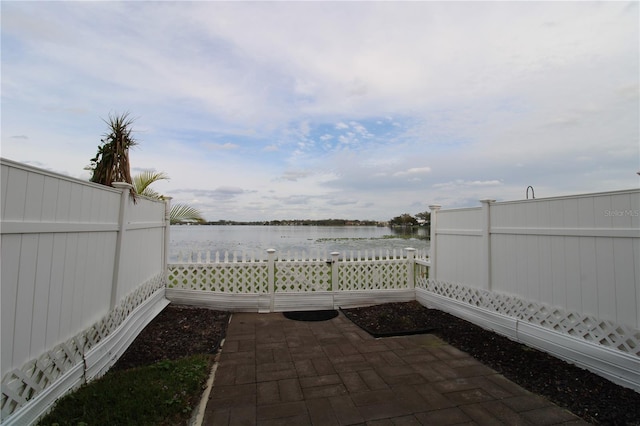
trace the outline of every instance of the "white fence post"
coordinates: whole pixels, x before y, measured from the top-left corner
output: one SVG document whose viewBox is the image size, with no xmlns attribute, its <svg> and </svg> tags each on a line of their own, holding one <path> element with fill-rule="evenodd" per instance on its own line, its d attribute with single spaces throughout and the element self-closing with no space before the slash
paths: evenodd
<svg viewBox="0 0 640 426">
<path fill-rule="evenodd" d="M 331 287 L 332 291 L 338 291 L 339 289 L 339 279 L 338 264 L 338 260 L 340 253 L 338 252 L 332 252 L 331 255 L 332 256 L 331 265 L 332 270 L 331 275 Z"/>
<path fill-rule="evenodd" d="M 431 210 L 430 221 L 430 240 L 429 261 L 430 259 L 429 278 L 437 281 L 437 270 L 436 266 L 437 254 L 437 224 L 438 212 L 442 206 L 439 205 L 430 205 L 429 208 Z"/>
<path fill-rule="evenodd" d="M 492 286 L 491 269 L 491 219 L 490 217 L 491 205 L 496 200 L 486 199 L 480 201 L 482 204 L 482 246 L 481 255 L 483 256 L 482 263 L 482 274 L 480 282 L 481 287 L 490 290 Z"/>
<path fill-rule="evenodd" d="M 165 276 L 165 282 L 168 282 L 168 264 L 170 241 L 170 221 L 171 201 L 172 197 L 164 197 L 165 207 L 164 227 L 165 231 L 164 238 L 164 248 L 163 265 L 163 269 Z"/>
<path fill-rule="evenodd" d="M 407 275 L 408 287 L 412 289 L 415 288 L 415 256 L 416 248 L 406 248 L 407 254 L 407 262 L 408 260 L 407 267 L 408 268 Z"/>
<path fill-rule="evenodd" d="M 120 190 L 121 194 L 119 215 L 118 230 L 115 250 L 113 276 L 111 294 L 110 309 L 113 310 L 117 303 L 118 289 L 121 271 L 120 263 L 121 265 L 123 243 L 127 226 L 127 208 L 130 191 L 133 187 L 131 184 L 124 182 L 113 182 L 112 186 Z"/>
<path fill-rule="evenodd" d="M 268 269 L 267 273 L 268 277 L 268 290 L 270 297 L 270 312 L 274 312 L 275 287 L 275 257 L 276 249 L 268 249 L 267 251 L 268 257 L 267 262 L 268 260 Z"/>
</svg>

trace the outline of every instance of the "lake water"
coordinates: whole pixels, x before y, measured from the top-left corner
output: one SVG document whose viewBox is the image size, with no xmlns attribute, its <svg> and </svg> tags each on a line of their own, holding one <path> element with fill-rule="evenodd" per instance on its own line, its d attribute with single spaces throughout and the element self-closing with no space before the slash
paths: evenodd
<svg viewBox="0 0 640 426">
<path fill-rule="evenodd" d="M 227 225 L 223 226 L 171 226 L 169 262 L 176 262 L 180 256 L 187 257 L 192 255 L 195 261 L 195 253 L 210 251 L 213 259 L 217 250 L 222 258 L 225 252 L 231 254 L 254 253 L 256 258 L 266 259 L 266 250 L 270 248 L 276 249 L 280 253 L 299 253 L 304 252 L 308 254 L 338 252 L 345 253 L 369 250 L 391 252 L 395 249 L 398 255 L 403 248 L 412 247 L 419 250 L 428 250 L 429 242 L 426 228 L 406 231 L 384 227 L 364 226 L 273 226 Z"/>
</svg>

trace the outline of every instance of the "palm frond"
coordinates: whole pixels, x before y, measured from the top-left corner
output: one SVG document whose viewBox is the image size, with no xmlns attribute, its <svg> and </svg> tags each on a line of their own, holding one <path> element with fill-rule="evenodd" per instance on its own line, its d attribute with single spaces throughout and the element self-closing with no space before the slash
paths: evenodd
<svg viewBox="0 0 640 426">
<path fill-rule="evenodd" d="M 133 185 L 135 190 L 138 194 L 146 196 L 152 198 L 161 199 L 162 195 L 150 188 L 150 185 L 160 180 L 169 180 L 169 176 L 164 172 L 158 172 L 150 170 L 146 170 L 138 174 L 133 177 Z"/>
<path fill-rule="evenodd" d="M 201 223 L 205 222 L 205 220 L 202 216 L 201 212 L 197 209 L 191 206 L 183 204 L 175 204 L 171 206 L 170 215 L 170 223 L 173 224 L 181 222 L 186 222 L 191 221 Z"/>
<path fill-rule="evenodd" d="M 149 198 L 150 198 L 158 200 L 163 200 L 164 196 L 158 192 L 151 188 L 147 187 L 140 193 L 138 194 Z"/>
<path fill-rule="evenodd" d="M 158 172 L 150 170 L 146 170 L 138 174 L 133 177 L 133 185 L 136 193 L 151 198 L 161 200 L 165 197 L 150 187 L 154 183 L 160 180 L 169 180 L 169 175 L 163 172 Z M 178 203 L 171 206 L 170 215 L 170 223 L 173 224 L 183 222 L 193 222 L 202 223 L 206 221 L 198 209 L 185 204 Z"/>
</svg>

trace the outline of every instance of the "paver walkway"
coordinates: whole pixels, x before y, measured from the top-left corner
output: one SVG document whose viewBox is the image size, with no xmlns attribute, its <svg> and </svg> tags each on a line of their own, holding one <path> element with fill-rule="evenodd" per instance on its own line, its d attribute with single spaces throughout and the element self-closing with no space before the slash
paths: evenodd
<svg viewBox="0 0 640 426">
<path fill-rule="evenodd" d="M 374 339 L 341 314 L 330 321 L 304 322 L 289 320 L 281 314 L 234 313 L 229 325 L 203 421 L 204 425 L 426 425 L 474 424 L 539 425 L 570 425 L 587 424 L 573 414 L 518 386 L 463 352 L 430 334 Z"/>
</svg>

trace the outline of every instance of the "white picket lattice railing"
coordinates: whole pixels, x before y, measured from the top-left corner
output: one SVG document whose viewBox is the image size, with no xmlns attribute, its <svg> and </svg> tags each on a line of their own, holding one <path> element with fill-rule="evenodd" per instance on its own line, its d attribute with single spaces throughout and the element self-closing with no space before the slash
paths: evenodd
<svg viewBox="0 0 640 426">
<path fill-rule="evenodd" d="M 168 288 L 175 288 L 212 292 L 235 293 L 263 293 L 267 291 L 267 265 L 264 261 L 259 263 L 249 262 L 240 262 L 236 263 L 183 264 L 168 265 Z"/>
<path fill-rule="evenodd" d="M 386 290 L 411 288 L 413 284 L 409 279 L 409 269 L 413 267 L 413 258 L 401 258 L 399 259 L 380 259 L 373 261 L 348 261 L 340 264 L 338 269 L 339 277 L 339 285 L 338 289 L 343 291 L 358 290 Z"/>
<path fill-rule="evenodd" d="M 176 262 L 169 262 L 176 265 L 191 264 L 206 264 L 262 262 L 269 260 L 269 254 L 273 252 L 273 260 L 280 261 L 286 260 L 297 261 L 332 260 L 332 253 L 337 253 L 340 261 L 388 260 L 401 259 L 404 255 L 403 250 L 393 249 L 365 250 L 352 250 L 340 252 L 330 252 L 319 250 L 313 250 L 309 252 L 304 251 L 300 252 L 294 251 L 278 252 L 273 249 L 261 251 L 226 252 L 214 251 L 178 253 Z M 410 249 L 414 254 L 414 258 L 419 259 L 424 259 L 428 257 L 428 250 L 424 249 Z"/>
<path fill-rule="evenodd" d="M 323 260 L 309 260 L 303 261 L 283 260 L 277 262 L 274 268 L 274 281 L 275 291 L 282 292 L 291 292 L 328 291 L 332 289 L 332 272 L 331 261 Z"/>
<path fill-rule="evenodd" d="M 237 294 L 259 293 L 268 295 L 271 281 L 274 292 L 289 293 L 328 291 L 369 291 L 420 288 L 441 296 L 580 339 L 640 357 L 640 331 L 609 321 L 528 300 L 514 296 L 453 283 L 442 282 L 429 279 L 430 262 L 424 253 L 408 249 L 405 253 L 338 253 L 310 256 L 304 254 L 284 255 L 281 261 L 273 250 L 266 261 L 250 255 L 219 255 L 201 254 L 195 257 L 200 263 L 169 264 L 168 288 Z"/>
<path fill-rule="evenodd" d="M 282 256 L 271 249 L 267 251 L 267 259 L 263 260 L 254 254 L 243 254 L 198 253 L 185 258 L 180 256 L 181 262 L 168 265 L 168 288 L 188 290 L 242 294 L 270 293 L 270 287 L 276 292 L 298 292 L 407 289 L 413 286 L 412 270 L 415 258 L 426 259 L 426 252 L 409 248 L 403 253 L 395 250 L 319 253 L 312 255 L 305 253 L 286 253 Z"/>
</svg>

